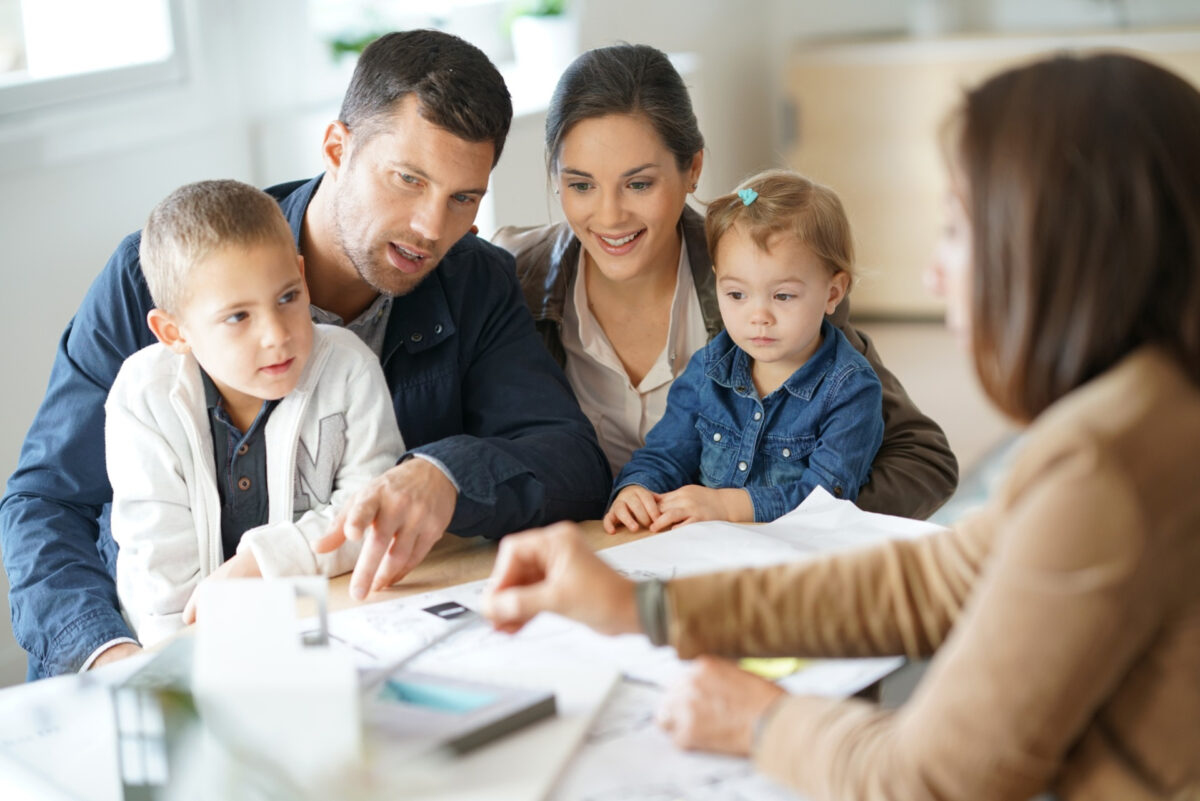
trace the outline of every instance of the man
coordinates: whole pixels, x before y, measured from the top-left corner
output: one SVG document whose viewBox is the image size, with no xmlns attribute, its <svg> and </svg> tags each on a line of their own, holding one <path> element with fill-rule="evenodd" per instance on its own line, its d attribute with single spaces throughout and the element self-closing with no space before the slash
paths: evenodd
<svg viewBox="0 0 1200 801">
<path fill-rule="evenodd" d="M 511 102 L 502 78 L 482 52 L 455 37 L 432 30 L 384 35 L 363 52 L 336 122 L 329 124 L 323 142 L 324 175 L 267 190 L 280 202 L 304 259 L 314 321 L 344 324 L 362 338 L 380 358 L 409 454 L 349 503 L 321 545 L 330 550 L 348 538 L 364 540 L 351 588 L 357 597 L 398 580 L 419 563 L 445 531 L 490 537 L 563 518 L 596 518 L 602 513 L 611 481 L 606 462 L 563 377 L 539 343 L 514 275 L 511 256 L 472 235 L 471 226 L 511 122 Z M 139 648 L 120 614 L 112 576 L 116 549 L 107 530 L 111 488 L 104 467 L 103 402 L 123 359 L 154 341 L 145 319 L 153 305 L 138 262 L 139 232 L 124 239 L 86 297 L 60 343 L 49 386 L 0 507 L 0 541 L 9 578 L 14 633 L 29 654 L 31 678 L 90 667 L 136 653 Z M 223 513 L 239 504 L 239 493 L 262 492 L 249 476 L 235 478 L 240 452 L 229 455 Z"/>
</svg>

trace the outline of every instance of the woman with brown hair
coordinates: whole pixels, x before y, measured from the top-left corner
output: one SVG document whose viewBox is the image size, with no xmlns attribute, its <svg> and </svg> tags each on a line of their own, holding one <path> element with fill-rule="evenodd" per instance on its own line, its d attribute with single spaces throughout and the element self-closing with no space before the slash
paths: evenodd
<svg viewBox="0 0 1200 801">
<path fill-rule="evenodd" d="M 967 342 L 984 387 L 999 407 L 1030 426 L 1007 478 L 986 507 L 947 532 L 797 564 L 634 585 L 606 567 L 564 526 L 504 540 L 486 608 L 498 627 L 514 631 L 542 608 L 567 614 L 608 633 L 643 631 L 681 654 L 845 656 L 896 654 L 934 659 L 911 700 L 896 711 L 862 701 L 793 696 L 723 660 L 703 656 L 660 709 L 660 721 L 681 746 L 751 755 L 763 771 L 815 798 L 1025 799 L 1047 789 L 1063 799 L 1192 799 L 1200 797 L 1200 509 L 1194 461 L 1200 437 L 1200 150 L 1200 92 L 1175 75 L 1127 55 L 1052 58 L 1000 74 L 968 93 L 949 130 L 950 216 L 934 269 L 934 283 L 947 294 L 951 324 Z"/>
<path fill-rule="evenodd" d="M 692 355 L 724 330 L 702 216 L 686 205 L 687 196 L 696 189 L 704 158 L 704 143 L 685 83 L 664 53 L 650 46 L 624 44 L 587 51 L 570 64 L 558 83 L 548 109 L 545 130 L 548 171 L 567 222 L 531 228 L 501 228 L 493 240 L 513 253 L 525 297 L 546 347 L 563 369 L 616 475 L 664 414 L 668 392 Z M 884 438 L 857 502 L 865 510 L 925 518 L 949 498 L 957 483 L 957 462 L 939 426 L 919 411 L 896 377 L 887 370 L 870 340 L 849 323 L 849 302 L 845 299 L 828 317 L 878 373 L 883 389 Z"/>
</svg>

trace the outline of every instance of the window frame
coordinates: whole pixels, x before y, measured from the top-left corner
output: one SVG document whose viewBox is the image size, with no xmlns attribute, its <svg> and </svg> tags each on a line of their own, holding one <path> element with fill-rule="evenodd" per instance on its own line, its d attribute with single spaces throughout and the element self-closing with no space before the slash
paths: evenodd
<svg viewBox="0 0 1200 801">
<path fill-rule="evenodd" d="M 182 84 L 188 76 L 183 0 L 167 0 L 172 52 L 166 60 L 53 77 L 7 82 L 0 76 L 0 120 L 78 102 L 110 97 L 152 88 Z"/>
</svg>

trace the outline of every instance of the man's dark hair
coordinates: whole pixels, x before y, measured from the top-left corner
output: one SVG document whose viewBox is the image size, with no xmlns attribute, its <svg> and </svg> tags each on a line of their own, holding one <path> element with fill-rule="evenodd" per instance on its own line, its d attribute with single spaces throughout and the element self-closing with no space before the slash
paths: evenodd
<svg viewBox="0 0 1200 801">
<path fill-rule="evenodd" d="M 368 45 L 361 55 L 343 101 L 339 118 L 351 132 L 365 140 L 382 130 L 384 122 L 404 97 L 413 93 L 419 101 L 419 112 L 424 119 L 469 142 L 492 142 L 494 148 L 493 167 L 500 158 L 512 118 L 511 99 L 503 78 L 485 54 L 473 45 L 455 36 L 437 30 L 415 30 L 385 34 Z"/>
</svg>

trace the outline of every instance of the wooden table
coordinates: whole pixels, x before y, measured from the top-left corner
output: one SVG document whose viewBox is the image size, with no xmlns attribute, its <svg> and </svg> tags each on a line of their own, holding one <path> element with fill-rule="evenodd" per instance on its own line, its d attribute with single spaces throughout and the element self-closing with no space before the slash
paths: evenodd
<svg viewBox="0 0 1200 801">
<path fill-rule="evenodd" d="M 365 604 L 376 603 L 487 578 L 491 572 L 498 548 L 498 541 L 480 537 L 464 538 L 448 533 L 434 547 L 424 561 L 403 580 L 390 588 L 372 593 L 363 601 L 354 601 L 349 594 L 350 573 L 331 579 L 328 600 L 328 610 L 335 611 Z M 650 536 L 645 533 L 631 533 L 622 528 L 614 535 L 606 534 L 600 521 L 594 520 L 580 523 L 585 541 L 594 549 L 598 550 Z"/>
</svg>

